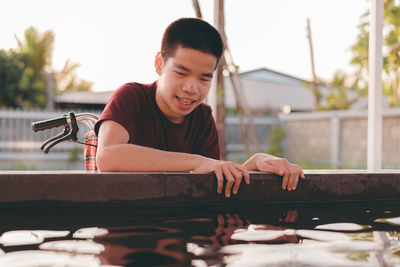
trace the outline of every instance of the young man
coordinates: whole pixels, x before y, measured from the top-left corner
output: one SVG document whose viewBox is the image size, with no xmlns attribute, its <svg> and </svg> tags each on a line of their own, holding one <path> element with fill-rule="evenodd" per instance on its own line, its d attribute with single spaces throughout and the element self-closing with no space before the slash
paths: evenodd
<svg viewBox="0 0 400 267">
<path fill-rule="evenodd" d="M 287 160 L 260 153 L 253 156 L 242 165 L 220 159 L 218 135 L 210 107 L 203 103 L 210 89 L 212 77 L 223 51 L 223 44 L 219 33 L 205 21 L 192 18 L 185 18 L 172 22 L 164 33 L 160 52 L 155 55 L 155 69 L 159 77 L 158 81 L 147 85 L 135 83 L 128 83 L 117 89 L 112 95 L 95 127 L 95 131 L 98 137 L 98 147 L 96 161 L 99 171 L 190 171 L 194 173 L 216 173 L 218 194 L 222 192 L 224 178 L 226 181 L 225 194 L 228 198 L 231 192 L 237 193 L 243 176 L 246 183 L 250 184 L 249 171 L 271 172 L 283 176 L 282 188 L 290 191 L 296 189 L 299 177 L 304 178 L 304 174 L 298 165 L 290 164 Z"/>
</svg>

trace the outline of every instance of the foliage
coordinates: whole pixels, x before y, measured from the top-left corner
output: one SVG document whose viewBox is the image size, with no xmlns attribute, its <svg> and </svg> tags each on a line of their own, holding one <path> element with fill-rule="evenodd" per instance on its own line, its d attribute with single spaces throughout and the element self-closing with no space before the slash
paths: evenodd
<svg viewBox="0 0 400 267">
<path fill-rule="evenodd" d="M 80 160 L 80 156 L 83 152 L 83 149 L 79 147 L 74 147 L 69 154 L 69 156 L 68 160 L 70 163 L 74 163 L 80 161 L 81 159 Z"/>
<path fill-rule="evenodd" d="M 56 89 L 58 93 L 62 93 L 72 91 L 90 91 L 93 84 L 94 83 L 78 78 L 75 71 L 78 67 L 79 69 L 80 64 L 76 63 L 71 63 L 69 59 L 67 59 L 62 70 L 60 71 L 56 71 L 55 74 Z"/>
<path fill-rule="evenodd" d="M 269 148 L 266 153 L 279 157 L 283 157 L 283 153 L 282 142 L 286 135 L 286 132 L 284 127 L 280 125 L 273 125 L 271 128 L 269 135 Z"/>
<path fill-rule="evenodd" d="M 51 30 L 41 33 L 33 27 L 29 27 L 24 33 L 24 37 L 21 41 L 17 36 L 15 36 L 18 46 L 16 50 L 12 49 L 8 50 L 0 50 L 0 107 L 28 108 L 35 107 L 44 108 L 46 104 L 46 77 L 47 73 L 54 73 L 55 78 L 54 85 L 57 93 L 75 90 L 90 90 L 93 83 L 77 78 L 75 71 L 79 66 L 79 64 L 73 64 L 67 59 L 63 69 L 59 71 L 54 70 L 52 66 L 52 58 L 54 45 L 55 35 Z"/>
<path fill-rule="evenodd" d="M 33 73 L 31 68 L 27 67 L 27 54 L 19 53 L 13 50 L 5 51 L 7 50 L 0 50 L 0 107 L 12 107 L 14 108 L 24 106 L 29 106 L 30 102 L 39 101 L 35 97 L 36 89 L 31 87 L 32 83 L 31 82 Z"/>
<path fill-rule="evenodd" d="M 400 106 L 399 96 L 400 94 L 400 81 L 398 78 L 400 75 L 400 5 L 399 1 L 391 0 L 385 0 L 383 24 L 384 30 L 384 47 L 383 49 L 384 53 L 383 68 L 384 72 L 383 81 L 383 85 L 384 93 L 389 95 L 389 101 L 391 106 Z M 369 38 L 369 10 L 362 15 L 361 20 L 358 26 L 359 30 L 356 43 L 351 48 L 352 54 L 353 54 L 351 62 L 352 65 L 356 66 L 357 70 L 355 74 L 358 78 L 358 82 L 357 86 L 360 90 L 362 94 L 366 94 L 368 87 L 368 60 Z"/>
<path fill-rule="evenodd" d="M 359 95 L 354 89 L 357 83 L 357 79 L 353 79 L 351 82 L 351 77 L 343 71 L 337 71 L 334 75 L 333 79 L 328 83 L 330 88 L 329 93 L 326 100 L 326 107 L 319 103 L 318 110 L 331 110 L 348 109 L 353 103 L 359 99 Z M 350 99 L 350 95 L 352 91 L 355 96 Z"/>
</svg>

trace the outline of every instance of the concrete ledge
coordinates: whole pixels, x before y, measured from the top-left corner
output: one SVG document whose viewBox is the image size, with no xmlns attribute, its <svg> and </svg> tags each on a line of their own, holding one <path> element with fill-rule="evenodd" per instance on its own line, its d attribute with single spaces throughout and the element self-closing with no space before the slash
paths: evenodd
<svg viewBox="0 0 400 267">
<path fill-rule="evenodd" d="M 296 191 L 288 192 L 281 189 L 282 178 L 276 175 L 265 173 L 251 172 L 251 185 L 242 184 L 239 191 L 238 195 L 233 195 L 228 199 L 216 193 L 216 180 L 213 174 L 165 173 L 102 173 L 79 171 L 8 171 L 0 173 L 0 204 L 25 203 L 39 203 L 49 205 L 55 204 L 80 205 L 84 204 L 93 205 L 171 206 L 202 205 L 212 205 L 242 203 L 308 203 L 360 201 L 367 200 L 400 200 L 400 171 L 388 171 L 380 173 L 371 173 L 359 171 L 306 171 L 306 180 L 301 180 Z"/>
</svg>

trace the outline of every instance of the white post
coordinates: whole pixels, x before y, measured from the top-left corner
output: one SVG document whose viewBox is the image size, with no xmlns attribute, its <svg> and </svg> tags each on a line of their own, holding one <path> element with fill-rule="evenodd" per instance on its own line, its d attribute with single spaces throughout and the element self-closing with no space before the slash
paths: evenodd
<svg viewBox="0 0 400 267">
<path fill-rule="evenodd" d="M 214 75 L 212 82 L 211 88 L 206 100 L 207 104 L 211 106 L 214 118 L 216 119 L 217 117 L 217 73 L 215 70 Z M 214 0 L 214 19 L 213 24 L 216 29 L 218 28 L 219 18 L 219 2 L 218 0 Z"/>
<path fill-rule="evenodd" d="M 384 0 L 371 0 L 370 22 L 369 45 L 369 79 L 368 102 L 368 144 L 367 165 L 368 171 L 375 172 L 381 170 L 382 158 L 382 74 L 383 58 L 382 54 L 383 34 L 382 30 L 383 26 L 383 18 Z"/>
</svg>

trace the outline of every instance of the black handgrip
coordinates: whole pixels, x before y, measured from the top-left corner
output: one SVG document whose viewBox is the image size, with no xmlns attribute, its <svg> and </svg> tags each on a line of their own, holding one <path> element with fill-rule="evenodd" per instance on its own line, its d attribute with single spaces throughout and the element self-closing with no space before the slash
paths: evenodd
<svg viewBox="0 0 400 267">
<path fill-rule="evenodd" d="M 66 117 L 62 117 L 60 118 L 52 119 L 48 120 L 40 121 L 32 123 L 32 128 L 35 132 L 52 128 L 61 126 L 68 125 L 67 119 Z"/>
</svg>

